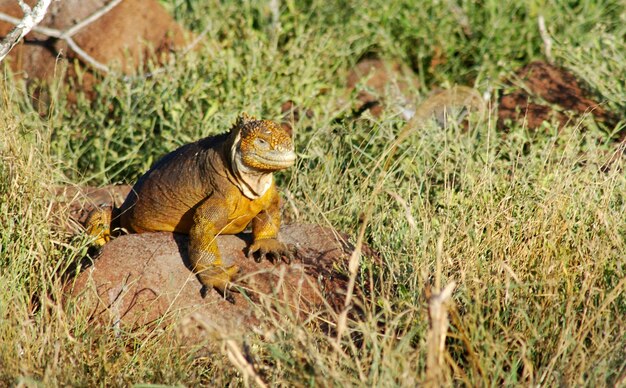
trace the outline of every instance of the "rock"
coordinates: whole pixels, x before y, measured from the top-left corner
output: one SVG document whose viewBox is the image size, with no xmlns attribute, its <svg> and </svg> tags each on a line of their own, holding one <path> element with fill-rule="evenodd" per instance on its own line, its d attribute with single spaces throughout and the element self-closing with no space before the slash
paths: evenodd
<svg viewBox="0 0 626 388">
<path fill-rule="evenodd" d="M 238 281 L 243 292 L 228 292 L 234 304 L 215 290 L 202 290 L 201 284 L 189 268 L 187 252 L 188 236 L 164 232 L 123 235 L 106 244 L 94 260 L 87 258 L 83 261 L 83 267 L 67 286 L 67 293 L 78 308 L 89 310 L 94 322 L 108 326 L 130 328 L 150 327 L 157 322 L 173 323 L 186 341 L 193 341 L 210 332 L 219 336 L 245 332 L 260 327 L 267 313 L 286 314 L 303 321 L 313 314 L 333 314 L 343 308 L 347 279 L 346 274 L 347 260 L 354 249 L 347 235 L 328 228 L 314 225 L 293 224 L 282 227 L 279 238 L 284 242 L 297 246 L 297 255 L 291 264 L 265 261 L 258 263 L 244 254 L 252 236 L 248 233 L 218 236 L 217 242 L 225 264 L 238 264 L 241 269 Z M 101 188 L 69 186 L 56 188 L 54 206 L 66 210 L 59 213 L 67 216 L 76 228 L 65 228 L 69 234 L 79 233 L 90 210 L 97 206 L 121 203 L 131 188 L 126 185 L 112 185 Z M 378 255 L 365 245 L 362 253 L 379 263 Z M 358 287 L 354 300 L 357 307 L 360 303 Z"/>
<path fill-rule="evenodd" d="M 79 47 L 100 63 L 113 66 L 117 65 L 124 73 L 131 73 L 136 70 L 143 60 L 150 58 L 162 59 L 164 55 L 178 48 L 184 47 L 187 33 L 167 12 L 156 0 L 124 0 L 101 17 L 78 32 L 72 37 Z M 9 55 L 11 65 L 14 71 L 26 79 L 50 81 L 57 70 L 57 61 L 61 58 L 78 59 L 80 64 L 85 65 L 83 59 L 70 49 L 64 41 L 35 32 L 31 32 L 25 37 L 24 42 L 15 47 Z M 110 0 L 65 0 L 52 2 L 45 17 L 40 26 L 61 30 L 65 30 L 84 20 L 110 2 Z M 0 11 L 14 17 L 22 19 L 22 11 L 15 0 L 0 0 Z M 90 91 L 96 79 L 88 72 L 81 77 L 83 87 Z M 0 22 L 0 36 L 6 35 L 13 27 L 11 23 Z M 72 66 L 68 66 L 68 76 L 77 76 Z M 35 0 L 31 0 L 26 2 L 33 5 Z"/>
<path fill-rule="evenodd" d="M 386 61 L 376 58 L 364 58 L 357 63 L 347 76 L 347 87 L 350 92 L 358 88 L 357 97 L 358 101 L 354 116 L 358 116 L 367 110 L 375 117 L 379 117 L 385 109 L 391 109 L 407 118 L 411 117 L 415 110 L 414 101 L 416 100 L 414 91 L 418 86 L 417 78 L 409 68 L 397 62 Z"/>
<path fill-rule="evenodd" d="M 228 264 L 238 264 L 241 268 L 239 281 L 244 285 L 243 292 L 229 292 L 234 302 L 227 300 L 215 290 L 208 290 L 203 294 L 201 284 L 190 270 L 187 260 L 187 236 L 163 232 L 125 235 L 106 244 L 92 265 L 81 272 L 70 289 L 79 306 L 92 312 L 93 319 L 101 323 L 131 328 L 141 327 L 164 319 L 183 324 L 191 322 L 211 331 L 224 334 L 240 333 L 251 330 L 261 323 L 264 314 L 271 310 L 259 306 L 280 306 L 281 314 L 288 313 L 301 320 L 323 311 L 341 306 L 347 279 L 341 272 L 353 248 L 346 240 L 346 236 L 319 225 L 286 225 L 280 232 L 280 240 L 298 247 L 297 259 L 290 264 L 263 261 L 259 264 L 244 254 L 250 238 L 249 234 L 218 236 L 217 242 L 224 261 Z"/>
<path fill-rule="evenodd" d="M 572 120 L 580 119 L 583 114 L 589 113 L 597 120 L 611 126 L 618 122 L 618 116 L 608 111 L 597 102 L 587 97 L 585 92 L 581 87 L 575 77 L 564 69 L 543 62 L 537 61 L 529 64 L 516 71 L 514 77 L 506 82 L 509 85 L 517 86 L 500 98 L 498 112 L 498 128 L 505 129 L 509 121 L 524 123 L 528 129 L 538 129 L 546 120 L 556 120 L 560 128 Z"/>
</svg>

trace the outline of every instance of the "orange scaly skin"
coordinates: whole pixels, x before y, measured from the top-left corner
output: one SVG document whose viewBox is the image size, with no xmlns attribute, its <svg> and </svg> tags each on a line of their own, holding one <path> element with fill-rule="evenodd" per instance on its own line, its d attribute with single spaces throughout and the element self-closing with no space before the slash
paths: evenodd
<svg viewBox="0 0 626 388">
<path fill-rule="evenodd" d="M 273 181 L 272 172 L 289 167 L 296 161 L 291 138 L 279 125 L 267 120 L 258 120 L 243 114 L 229 133 L 207 138 L 181 147 L 162 158 L 136 183 L 120 209 L 115 209 L 114 214 L 119 214 L 120 227 L 135 233 L 162 231 L 189 234 L 189 257 L 192 269 L 204 286 L 224 290 L 239 270 L 237 266 L 224 266 L 215 238 L 218 234 L 235 234 L 241 232 L 252 223 L 253 242 L 248 251 L 248 256 L 258 253 L 258 260 L 268 256 L 292 258 L 292 249 L 276 239 L 280 227 L 279 194 Z M 88 223 L 88 231 L 101 232 L 103 240 L 108 241 L 108 233 L 102 233 L 103 228 Z M 92 216 L 96 221 L 107 216 Z"/>
</svg>

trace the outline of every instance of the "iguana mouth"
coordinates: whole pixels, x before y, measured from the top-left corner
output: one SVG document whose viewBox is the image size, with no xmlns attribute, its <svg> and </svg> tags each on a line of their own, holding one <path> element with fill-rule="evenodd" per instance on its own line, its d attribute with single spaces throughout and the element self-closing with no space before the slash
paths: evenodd
<svg viewBox="0 0 626 388">
<path fill-rule="evenodd" d="M 296 153 L 293 151 L 283 151 L 277 152 L 266 153 L 263 155 L 255 154 L 255 159 L 260 162 L 267 165 L 273 166 L 277 168 L 286 168 L 291 166 L 295 163 L 296 157 Z"/>
</svg>

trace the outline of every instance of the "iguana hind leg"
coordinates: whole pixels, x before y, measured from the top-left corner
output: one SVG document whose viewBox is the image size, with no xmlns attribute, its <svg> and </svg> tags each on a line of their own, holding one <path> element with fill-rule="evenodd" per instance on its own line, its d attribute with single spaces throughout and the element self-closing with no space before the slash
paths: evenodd
<svg viewBox="0 0 626 388">
<path fill-rule="evenodd" d="M 192 270 L 197 276 L 203 286 L 210 288 L 215 288 L 223 292 L 224 292 L 235 276 L 239 271 L 238 265 L 224 266 L 220 259 L 216 259 L 214 255 L 208 252 L 190 250 L 190 259 Z"/>
</svg>

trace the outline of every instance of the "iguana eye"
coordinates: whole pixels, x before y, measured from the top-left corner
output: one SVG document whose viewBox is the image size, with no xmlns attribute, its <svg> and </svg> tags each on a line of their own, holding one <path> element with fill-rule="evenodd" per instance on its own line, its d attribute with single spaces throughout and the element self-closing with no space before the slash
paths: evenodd
<svg viewBox="0 0 626 388">
<path fill-rule="evenodd" d="M 261 138 L 257 138 L 255 141 L 255 144 L 257 147 L 265 149 L 269 147 L 269 143 L 265 140 Z"/>
</svg>

